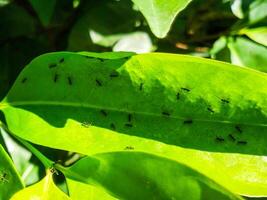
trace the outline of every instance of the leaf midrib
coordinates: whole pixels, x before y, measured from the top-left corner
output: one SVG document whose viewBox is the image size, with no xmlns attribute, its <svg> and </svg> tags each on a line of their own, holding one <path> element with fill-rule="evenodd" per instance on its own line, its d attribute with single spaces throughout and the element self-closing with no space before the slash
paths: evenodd
<svg viewBox="0 0 267 200">
<path fill-rule="evenodd" d="M 163 115 L 161 114 L 144 112 L 138 111 L 139 112 L 122 109 L 119 109 L 107 107 L 102 107 L 90 104 L 83 104 L 77 103 L 71 102 L 73 103 L 67 102 L 45 101 L 22 101 L 18 102 L 8 103 L 6 102 L 0 103 L 0 110 L 2 110 L 8 107 L 25 106 L 29 105 L 32 106 L 38 105 L 41 106 L 49 105 L 52 106 L 57 106 L 78 107 L 82 107 L 84 108 L 95 109 L 118 112 L 123 112 L 129 114 L 134 114 L 151 116 L 156 117 L 162 117 Z M 238 123 L 227 120 L 212 120 L 208 119 L 190 118 L 191 120 L 199 122 L 219 123 L 224 124 L 236 124 Z M 242 122 L 237 124 L 241 125 L 252 126 L 267 127 L 267 124 L 257 123 L 253 123 L 245 122 L 247 123 Z M 170 116 L 166 116 L 166 118 L 182 120 L 182 121 L 187 120 L 188 120 L 188 118 L 179 116 L 175 116 L 171 115 Z"/>
</svg>

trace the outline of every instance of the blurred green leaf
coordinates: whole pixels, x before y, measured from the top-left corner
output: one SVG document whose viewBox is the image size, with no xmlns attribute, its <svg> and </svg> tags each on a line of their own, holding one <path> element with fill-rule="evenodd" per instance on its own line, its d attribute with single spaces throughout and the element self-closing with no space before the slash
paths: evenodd
<svg viewBox="0 0 267 200">
<path fill-rule="evenodd" d="M 267 11 L 266 13 L 267 7 L 267 1 L 265 0 L 234 0 L 231 6 L 231 8 L 234 14 L 238 17 L 242 19 L 246 17 L 250 25 L 258 22 L 266 18 L 267 16 Z"/>
<path fill-rule="evenodd" d="M 0 0 L 0 7 L 5 6 L 10 3 L 10 0 Z"/>
<path fill-rule="evenodd" d="M 27 35 L 27 36 L 31 35 L 35 31 L 34 22 L 34 18 L 28 14 L 26 10 L 23 8 L 14 4 L 9 4 L 9 5 L 2 7 L 0 7 L 0 41 L 3 41 L 12 38 Z"/>
<path fill-rule="evenodd" d="M 231 55 L 231 61 L 232 63 L 237 65 L 249 67 L 265 72 L 267 72 L 267 47 L 263 46 L 243 37 L 237 37 L 233 38 L 228 38 L 228 48 L 230 49 Z"/>
<path fill-rule="evenodd" d="M 214 59 L 223 61 L 227 62 L 231 62 L 230 51 L 227 46 L 227 37 L 222 36 L 217 40 L 214 42 L 213 46 L 210 51 L 211 57 Z"/>
<path fill-rule="evenodd" d="M 45 26 L 49 25 L 51 19 L 53 15 L 55 7 L 57 0 L 29 0 L 33 8 L 36 12 L 43 25 Z"/>
<path fill-rule="evenodd" d="M 113 51 L 126 51 L 138 53 L 146 53 L 151 52 L 153 48 L 151 39 L 150 38 L 148 34 L 144 32 L 133 32 L 135 33 L 128 34 L 124 36 L 121 37 L 114 46 L 113 49 Z"/>
<path fill-rule="evenodd" d="M 143 200 L 152 199 L 156 200 L 169 199 L 200 200 L 211 200 L 218 199 L 222 200 L 233 199 L 241 199 L 240 197 L 236 196 L 206 177 L 191 169 L 186 166 L 174 161 L 160 157 L 140 152 L 116 152 L 114 153 L 109 153 L 96 155 L 92 157 L 87 157 L 83 158 L 67 169 L 62 172 L 67 176 L 72 179 L 89 184 L 99 185 L 106 189 L 120 199 L 135 200 Z"/>
<path fill-rule="evenodd" d="M 240 31 L 240 34 L 244 34 L 248 36 L 251 39 L 255 41 L 260 44 L 267 46 L 267 26 L 261 26 L 263 27 L 249 28 L 245 28 Z"/>
<path fill-rule="evenodd" d="M 95 44 L 100 45 L 106 47 L 110 47 L 114 45 L 121 37 L 134 31 L 135 26 L 137 18 L 137 12 L 132 9 L 132 5 L 130 1 L 102 1 L 92 4 L 88 3 L 83 6 L 85 10 L 84 12 L 81 12 L 81 17 L 77 21 L 73 27 L 69 36 L 68 49 L 72 51 L 96 50 Z"/>
<path fill-rule="evenodd" d="M 146 19 L 152 31 L 157 37 L 162 38 L 166 36 L 169 31 L 172 24 L 177 14 L 186 7 L 191 0 L 145 0 L 147 1 L 141 0 L 131 0 L 135 3 Z"/>
<path fill-rule="evenodd" d="M 24 187 L 22 182 L 11 160 L 8 155 L 3 148 L 1 144 L 0 145 L 0 199 L 2 200 L 6 200 L 10 198 L 13 194 Z M 1 131 L 0 129 L 0 133 L 1 135 Z"/>
<path fill-rule="evenodd" d="M 248 17 L 250 24 L 258 22 L 264 19 L 266 19 L 267 15 L 267 1 L 265 0 L 254 0 L 250 5 L 250 9 L 248 15 Z"/>
<path fill-rule="evenodd" d="M 40 174 L 39 174 L 42 168 L 38 162 L 33 162 L 33 160 L 32 153 L 19 144 L 9 135 L 3 130 L 2 129 L 2 133 L 8 152 L 10 155 L 19 174 L 20 174 L 21 178 L 26 186 L 32 184 L 36 182 L 40 179 Z"/>
<path fill-rule="evenodd" d="M 119 200 L 109 194 L 103 189 L 102 188 L 87 184 L 70 179 L 67 179 L 68 188 L 70 197 L 73 200 L 79 200 L 83 199 L 90 200 L 99 200 L 97 199 L 106 200 Z"/>
<path fill-rule="evenodd" d="M 11 199 L 12 200 L 31 200 L 35 199 L 50 200 L 70 200 L 70 198 L 59 189 L 57 187 L 54 183 L 53 181 L 52 174 L 50 173 L 48 173 L 44 179 L 43 179 L 39 182 L 20 191 L 15 194 Z"/>
</svg>

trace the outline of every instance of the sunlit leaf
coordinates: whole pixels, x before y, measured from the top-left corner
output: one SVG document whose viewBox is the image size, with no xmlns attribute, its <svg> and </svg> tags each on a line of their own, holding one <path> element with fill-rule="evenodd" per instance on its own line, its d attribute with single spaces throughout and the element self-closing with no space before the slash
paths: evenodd
<svg viewBox="0 0 267 200">
<path fill-rule="evenodd" d="M 162 38 L 166 36 L 169 31 L 173 21 L 178 13 L 186 7 L 191 0 L 145 0 L 147 1 L 141 0 L 131 0 L 135 3 L 146 19 L 152 31 L 157 37 Z"/>
<path fill-rule="evenodd" d="M 35 199 L 48 200 L 70 200 L 70 198 L 59 189 L 57 187 L 54 183 L 53 181 L 52 174 L 50 173 L 48 173 L 46 177 L 39 182 L 22 190 L 18 192 L 13 196 L 12 196 L 11 200 L 31 200 Z"/>
<path fill-rule="evenodd" d="M 112 196 L 103 189 L 100 187 L 95 186 L 91 185 L 76 181 L 72 179 L 67 179 L 69 194 L 72 200 L 79 200 L 83 199 L 90 200 L 95 200 L 99 199 L 104 200 L 118 200 L 118 199 Z"/>
<path fill-rule="evenodd" d="M 234 38 L 229 38 L 228 41 L 228 48 L 230 49 L 231 55 L 231 59 L 232 63 L 237 65 L 249 67 L 265 72 L 267 72 L 267 56 L 266 58 L 267 52 L 267 47 L 264 46 L 242 37 L 238 37 Z"/>
<path fill-rule="evenodd" d="M 250 195 L 267 195 L 267 162 L 265 158 L 267 139 L 265 135 L 266 131 L 267 96 L 266 92 L 267 84 L 266 74 L 247 68 L 234 66 L 226 63 L 189 56 L 157 53 L 137 55 L 126 53 L 85 53 L 81 54 L 64 52 L 45 54 L 35 59 L 22 71 L 15 84 L 0 106 L 5 116 L 8 127 L 11 132 L 29 141 L 46 146 L 89 155 L 96 153 L 118 151 L 141 151 L 155 154 L 176 160 L 193 168 L 227 188 L 236 193 Z"/>
<path fill-rule="evenodd" d="M 250 28 L 241 30 L 241 32 L 239 33 L 247 35 L 249 38 L 255 41 L 260 44 L 267 46 L 267 26 L 262 26 L 264 27 Z"/>
</svg>

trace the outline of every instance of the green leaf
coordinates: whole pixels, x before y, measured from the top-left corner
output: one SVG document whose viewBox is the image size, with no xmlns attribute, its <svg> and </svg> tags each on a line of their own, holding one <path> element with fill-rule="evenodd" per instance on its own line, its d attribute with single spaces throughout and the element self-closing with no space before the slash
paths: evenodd
<svg viewBox="0 0 267 200">
<path fill-rule="evenodd" d="M 210 51 L 210 54 L 213 59 L 229 62 L 231 62 L 230 53 L 230 51 L 227 46 L 227 38 L 223 36 L 224 37 L 221 37 L 217 40 L 214 42 L 213 46 Z"/>
<path fill-rule="evenodd" d="M 45 26 L 49 25 L 51 19 L 53 15 L 56 3 L 57 0 L 29 0 L 33 8 L 36 12 L 43 25 Z"/>
<path fill-rule="evenodd" d="M 252 3 L 250 5 L 250 10 L 248 14 L 248 17 L 250 24 L 253 24 L 265 19 L 266 19 L 267 15 L 267 11 L 266 13 L 267 7 L 267 1 L 265 0 L 254 0 L 256 1 L 252 1 Z"/>
<path fill-rule="evenodd" d="M 241 199 L 223 188 L 199 173 L 177 162 L 156 156 L 139 152 L 116 152 L 96 155 L 93 157 L 86 157 L 80 160 L 69 168 L 62 171 L 68 177 L 85 183 L 99 185 L 106 189 L 114 195 L 121 199 L 135 200 L 136 199 L 153 199 L 157 200 L 166 199 L 205 200 L 214 199 Z"/>
<path fill-rule="evenodd" d="M 267 72 L 267 56 L 266 58 L 267 53 L 267 49 L 266 47 L 259 44 L 255 43 L 252 41 L 242 37 L 238 37 L 234 38 L 229 38 L 228 41 L 228 48 L 230 49 L 231 55 L 231 60 L 233 64 L 237 64 L 237 65 L 249 67 L 265 72 Z"/>
<path fill-rule="evenodd" d="M 12 162 L 8 155 L 3 148 L 1 144 L 0 145 L 0 199 L 3 200 L 9 199 L 14 193 L 20 190 L 24 187 L 22 182 L 17 172 L 16 171 Z"/>
<path fill-rule="evenodd" d="M 175 18 L 177 14 L 187 6 L 191 0 L 145 0 L 147 1 L 141 0 L 132 0 L 136 5 L 142 13 L 146 19 L 151 29 L 151 30 L 157 37 L 162 38 L 166 36 L 170 29 L 171 25 Z"/>
<path fill-rule="evenodd" d="M 250 28 L 246 28 L 241 30 L 240 33 L 240 34 L 244 34 L 248 36 L 251 39 L 260 44 L 267 46 L 267 26 L 261 26 L 263 27 Z"/>
<path fill-rule="evenodd" d="M 39 182 L 20 191 L 15 194 L 11 199 L 12 200 L 30 200 L 34 199 L 51 200 L 70 200 L 70 198 L 59 189 L 57 187 L 54 183 L 53 181 L 52 174 L 50 173 L 48 173 L 44 179 L 43 179 Z"/>
<path fill-rule="evenodd" d="M 0 34 L 0 41 L 4 41 L 10 38 L 12 38 L 22 36 L 28 36 L 32 34 L 35 30 L 34 23 L 34 18 L 28 14 L 26 10 L 21 7 L 16 5 L 17 4 L 10 4 L 0 9 L 0 25 L 1 29 Z"/>
<path fill-rule="evenodd" d="M 91 50 L 93 49 L 95 44 L 106 47 L 111 47 L 122 37 L 129 34 L 134 31 L 134 27 L 137 22 L 137 12 L 132 9 L 132 3 L 129 1 L 98 1 L 93 4 L 90 2 L 85 3 L 84 8 L 84 12 L 81 12 L 81 17 L 77 21 L 73 27 L 70 34 L 68 44 L 68 49 L 72 51 Z"/>
<path fill-rule="evenodd" d="M 37 161 L 33 159 L 32 154 L 29 150 L 26 149 L 18 143 L 9 135 L 4 131 L 6 130 L 2 130 L 2 134 L 9 153 L 12 159 L 17 170 L 26 186 L 34 183 L 40 180 L 41 172 L 40 166 L 37 165 L 38 164 L 40 165 L 40 163 L 36 162 Z"/>
<path fill-rule="evenodd" d="M 103 189 L 102 188 L 87 184 L 70 179 L 67 179 L 69 194 L 72 200 L 79 200 L 83 199 L 90 200 L 95 200 L 99 199 L 104 200 L 116 200 L 118 199 L 114 197 L 109 194 Z"/>
<path fill-rule="evenodd" d="M 136 150 L 155 154 L 176 160 L 197 170 L 220 184 L 236 193 L 250 195 L 267 195 L 267 163 L 265 159 L 267 139 L 265 135 L 266 131 L 267 96 L 266 92 L 267 82 L 265 74 L 251 69 L 238 67 L 221 62 L 189 56 L 157 53 L 137 55 L 126 53 L 83 53 L 82 55 L 77 53 L 61 52 L 46 54 L 35 59 L 23 70 L 9 93 L 0 105 L 10 131 L 22 138 L 41 145 L 81 153 L 87 155 L 104 152 Z"/>
</svg>

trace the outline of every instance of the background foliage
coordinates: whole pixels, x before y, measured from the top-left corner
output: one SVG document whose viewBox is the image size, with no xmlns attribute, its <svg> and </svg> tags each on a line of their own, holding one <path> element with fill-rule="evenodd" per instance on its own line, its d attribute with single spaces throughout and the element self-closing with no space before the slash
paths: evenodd
<svg viewBox="0 0 267 200">
<path fill-rule="evenodd" d="M 262 71 L 267 73 L 267 0 L 261 0 L 170 0 L 160 1 L 152 0 L 148 1 L 138 0 L 72 0 L 0 0 L 0 98 L 2 99 L 7 93 L 23 68 L 35 57 L 47 52 L 64 51 L 94 51 L 98 52 L 113 51 L 132 51 L 137 53 L 154 52 L 161 52 L 185 54 L 214 59 L 252 68 Z M 49 174 L 45 177 L 45 170 L 39 160 L 2 130 L 3 139 L 1 143 L 10 154 L 20 175 L 27 186 L 32 184 L 43 178 L 48 181 L 52 179 Z M 43 153 L 52 160 L 71 163 L 78 159 L 80 155 L 63 151 L 58 151 L 35 145 Z M 60 174 L 55 182 L 64 191 L 66 191 L 66 183 Z M 73 184 L 72 188 L 77 187 L 77 183 L 70 179 L 66 179 L 69 184 Z M 17 188 L 21 188 L 22 184 L 18 181 Z M 77 195 L 77 199 L 80 199 L 73 189 L 73 196 Z M 94 187 L 85 189 L 95 191 Z M 50 188 L 54 188 L 53 181 Z M 4 162 L 9 162 L 8 157 Z M 36 187 L 41 187 L 42 182 Z"/>
</svg>

